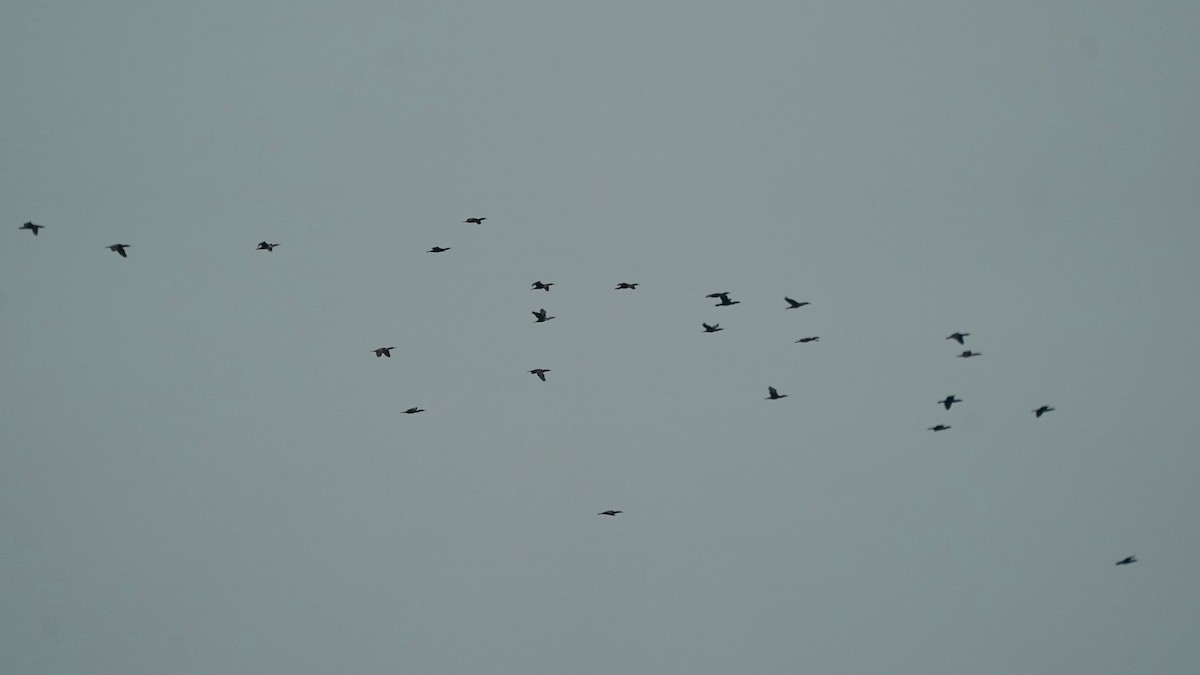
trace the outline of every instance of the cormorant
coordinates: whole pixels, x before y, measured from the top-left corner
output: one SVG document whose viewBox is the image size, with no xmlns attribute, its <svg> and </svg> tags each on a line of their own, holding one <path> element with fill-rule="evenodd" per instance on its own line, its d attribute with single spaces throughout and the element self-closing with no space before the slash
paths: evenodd
<svg viewBox="0 0 1200 675">
<path fill-rule="evenodd" d="M 601 512 L 596 515 L 601 515 L 614 516 L 624 512 L 620 510 L 609 510 Z"/>
<path fill-rule="evenodd" d="M 723 293 L 715 293 L 707 295 L 706 297 L 713 298 L 720 298 L 720 302 L 716 306 L 727 306 L 740 303 L 740 301 L 733 301 L 729 299 L 729 295 L 728 291 Z"/>
<path fill-rule="evenodd" d="M 17 229 L 30 230 L 36 237 L 38 234 L 40 229 L 44 228 L 46 226 L 35 224 L 31 222 L 27 222 L 21 226 Z"/>
<path fill-rule="evenodd" d="M 769 395 L 766 400 L 776 400 L 789 396 L 786 394 L 779 394 L 774 387 L 768 386 Z"/>
<path fill-rule="evenodd" d="M 377 357 L 386 357 L 391 358 L 390 350 L 397 348 L 395 347 L 384 347 L 373 350 Z"/>
<path fill-rule="evenodd" d="M 123 257 L 127 257 L 127 254 L 124 249 L 129 247 L 129 245 L 121 244 L 116 244 L 106 247 L 106 248 L 117 253 Z"/>
<path fill-rule="evenodd" d="M 712 333 L 717 332 L 723 330 L 718 324 L 711 325 L 701 322 L 705 333 Z"/>
<path fill-rule="evenodd" d="M 1044 414 L 1051 411 L 1055 411 L 1055 408 L 1045 405 L 1044 405 L 1032 411 L 1035 415 L 1035 417 L 1040 418 Z"/>
<path fill-rule="evenodd" d="M 802 307 L 811 303 L 806 301 L 804 302 L 799 302 L 795 300 L 788 297 L 783 298 L 785 299 L 789 306 L 787 309 L 793 309 Z"/>
<path fill-rule="evenodd" d="M 552 316 L 547 316 L 547 312 L 544 308 L 531 312 L 536 318 L 535 323 L 545 322 L 556 317 Z"/>
<path fill-rule="evenodd" d="M 276 243 L 274 244 L 264 241 L 259 243 L 256 250 L 265 250 L 269 252 L 273 252 L 274 247 L 280 245 Z"/>
<path fill-rule="evenodd" d="M 950 410 L 953 404 L 962 402 L 962 399 L 957 399 L 954 395 L 950 395 L 945 399 L 937 402 L 943 404 L 946 410 Z"/>
<path fill-rule="evenodd" d="M 529 372 L 536 375 L 540 379 L 544 382 L 546 381 L 545 373 L 551 372 L 550 369 L 538 368 L 530 371 Z"/>
<path fill-rule="evenodd" d="M 970 335 L 970 333 L 956 332 L 948 336 L 944 339 L 951 339 L 957 341 L 960 345 L 964 343 L 964 338 Z"/>
<path fill-rule="evenodd" d="M 535 290 L 539 289 L 549 291 L 551 286 L 555 285 L 554 282 L 544 283 L 540 281 L 535 281 L 530 290 Z"/>
</svg>

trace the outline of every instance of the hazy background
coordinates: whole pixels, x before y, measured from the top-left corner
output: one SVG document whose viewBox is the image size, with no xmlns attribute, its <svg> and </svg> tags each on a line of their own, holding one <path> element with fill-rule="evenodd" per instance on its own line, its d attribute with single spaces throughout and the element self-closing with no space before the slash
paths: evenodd
<svg viewBox="0 0 1200 675">
<path fill-rule="evenodd" d="M 0 599 L 0 671 L 7 673 L 457 673 L 568 674 L 1200 672 L 1200 365 L 1196 303 L 1200 284 L 1200 5 L 1194 2 L 461 2 L 10 2 L 0 15 Z M 983 357 L 958 360 L 955 330 Z M 739 306 L 713 308 L 713 291 L 731 291 Z M 543 307 L 559 318 L 536 326 L 529 311 Z M 15 228 L 27 220 L 47 226 L 37 238 Z M 965 401 L 947 413 L 935 402 L 951 393 Z M 785 311 L 784 294 L 813 305 Z M 128 260 L 103 247 L 129 243 Z M 769 384 L 789 398 L 764 402 Z M 526 371 L 551 368 L 546 384 Z"/>
</svg>

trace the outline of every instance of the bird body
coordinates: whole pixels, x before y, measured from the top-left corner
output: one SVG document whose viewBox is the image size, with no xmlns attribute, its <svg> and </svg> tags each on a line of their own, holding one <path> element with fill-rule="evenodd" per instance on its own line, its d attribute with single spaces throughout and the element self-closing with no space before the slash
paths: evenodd
<svg viewBox="0 0 1200 675">
<path fill-rule="evenodd" d="M 766 400 L 776 400 L 789 396 L 786 394 L 779 394 L 773 386 L 769 386 L 768 389 L 769 395 Z"/>
<path fill-rule="evenodd" d="M 529 372 L 536 375 L 541 381 L 545 382 L 546 378 L 545 374 L 552 371 L 550 369 L 538 368 L 530 371 Z"/>
<path fill-rule="evenodd" d="M 120 244 L 116 244 L 105 247 L 112 251 L 118 253 L 122 257 L 127 257 L 125 250 L 130 245 Z"/>
<path fill-rule="evenodd" d="M 256 250 L 265 250 L 269 252 L 273 252 L 274 247 L 280 245 L 276 243 L 272 244 L 262 240 L 257 246 Z"/>
<path fill-rule="evenodd" d="M 377 358 L 382 357 L 386 357 L 391 358 L 390 350 L 397 348 L 395 347 L 384 347 L 373 350 Z"/>
<path fill-rule="evenodd" d="M 539 323 L 547 321 L 557 317 L 547 315 L 547 311 L 543 308 L 531 313 L 536 317 L 535 323 Z"/>
<path fill-rule="evenodd" d="M 1035 417 L 1040 418 L 1044 414 L 1051 411 L 1055 410 L 1054 408 L 1046 405 L 1044 405 L 1032 411 L 1035 415 Z"/>
<path fill-rule="evenodd" d="M 802 307 L 811 303 L 806 301 L 802 302 L 797 301 L 788 297 L 784 297 L 785 301 L 790 305 L 786 309 L 793 309 Z"/>
<path fill-rule="evenodd" d="M 948 336 L 944 339 L 954 340 L 960 344 L 964 344 L 964 338 L 970 335 L 970 333 L 956 332 Z"/>
<path fill-rule="evenodd" d="M 44 228 L 46 226 L 35 224 L 31 222 L 27 222 L 21 226 L 17 229 L 30 230 L 34 236 L 38 235 L 40 229 Z"/>
<path fill-rule="evenodd" d="M 953 395 L 949 395 L 944 399 L 937 402 L 943 404 L 946 410 L 950 410 L 953 404 L 962 402 L 962 399 L 958 399 Z"/>
</svg>

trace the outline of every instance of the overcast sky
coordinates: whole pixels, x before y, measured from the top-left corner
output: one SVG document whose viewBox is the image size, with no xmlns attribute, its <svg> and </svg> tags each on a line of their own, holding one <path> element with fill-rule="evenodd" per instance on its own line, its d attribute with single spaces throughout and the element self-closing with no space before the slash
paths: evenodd
<svg viewBox="0 0 1200 675">
<path fill-rule="evenodd" d="M 0 614 L 2 673 L 189 674 L 464 673 L 530 675 L 793 673 L 1200 673 L 1200 353 L 1196 343 L 1200 281 L 1200 6 L 1194 2 L 544 2 L 119 2 L 10 3 L 0 16 Z M 741 304 L 718 308 L 705 294 L 724 291 Z M 812 304 L 786 310 L 785 295 Z M 129 244 L 126 260 L 104 247 Z M 965 347 L 944 337 L 969 331 Z"/>
</svg>

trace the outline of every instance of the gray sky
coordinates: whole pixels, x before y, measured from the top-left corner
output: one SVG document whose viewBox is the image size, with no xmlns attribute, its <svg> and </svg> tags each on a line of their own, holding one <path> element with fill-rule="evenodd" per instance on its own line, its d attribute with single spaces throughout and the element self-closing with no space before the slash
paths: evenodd
<svg viewBox="0 0 1200 675">
<path fill-rule="evenodd" d="M 575 673 L 1192 673 L 1200 671 L 1200 453 L 1200 363 L 1196 350 L 1200 202 L 1200 6 L 1193 2 L 822 3 L 460 2 L 15 3 L 0 20 L 4 130 L 0 138 L 0 611 L 0 671 L 7 673 Z M 982 357 L 965 361 L 945 336 L 959 329 Z M 713 291 L 730 291 L 741 305 L 713 308 Z M 530 311 L 543 306 L 557 319 L 535 326 Z M 951 393 L 965 401 L 947 413 L 935 402 Z M 15 227 L 28 220 L 47 226 L 37 238 Z M 785 311 L 784 295 L 813 303 Z M 103 247 L 130 244 L 127 260 Z M 765 402 L 768 384 L 789 397 Z M 545 384 L 526 371 L 551 368 Z"/>
</svg>

